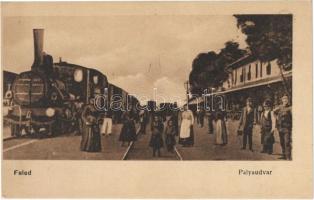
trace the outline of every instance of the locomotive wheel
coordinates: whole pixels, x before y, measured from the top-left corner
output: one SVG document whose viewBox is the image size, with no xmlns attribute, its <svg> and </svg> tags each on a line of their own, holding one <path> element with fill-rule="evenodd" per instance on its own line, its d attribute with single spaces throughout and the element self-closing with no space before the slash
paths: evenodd
<svg viewBox="0 0 314 200">
<path fill-rule="evenodd" d="M 58 120 L 58 119 L 52 124 L 51 125 L 51 130 L 53 135 L 59 135 L 62 131 L 62 124 L 61 120 Z"/>
<path fill-rule="evenodd" d="M 26 135 L 29 135 L 27 136 L 31 135 L 31 127 L 29 126 L 25 126 L 23 127 L 26 133 Z"/>
<path fill-rule="evenodd" d="M 42 138 L 42 134 L 40 132 L 40 126 L 34 125 L 32 127 L 34 131 L 34 134 L 32 134 L 33 136 L 37 138 L 37 137 L 41 139 Z"/>
<path fill-rule="evenodd" d="M 47 128 L 47 134 L 49 137 L 53 137 L 56 136 L 57 130 L 55 124 L 50 124 L 52 125 L 48 125 Z"/>
</svg>

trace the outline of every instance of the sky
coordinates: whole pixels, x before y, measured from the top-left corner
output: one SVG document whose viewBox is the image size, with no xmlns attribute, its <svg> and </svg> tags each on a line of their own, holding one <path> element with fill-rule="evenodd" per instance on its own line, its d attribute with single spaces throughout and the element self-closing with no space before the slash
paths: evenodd
<svg viewBox="0 0 314 200">
<path fill-rule="evenodd" d="M 235 18 L 230 15 L 150 15 L 118 15 L 96 16 L 46 16 L 40 17 L 36 16 L 8 17 L 3 17 L 3 69 L 14 72 L 19 73 L 30 69 L 34 58 L 32 28 L 44 28 L 44 51 L 53 56 L 54 61 L 58 61 L 60 56 L 65 61 L 76 64 L 97 69 L 106 75 L 110 82 L 137 96 L 141 96 L 142 101 L 154 98 L 154 94 L 171 102 L 185 99 L 185 92 L 184 83 L 188 78 L 191 68 L 193 59 L 200 53 L 212 51 L 218 52 L 223 47 L 225 42 L 231 40 L 239 42 L 241 48 L 246 48 L 245 37 L 237 27 Z"/>
</svg>

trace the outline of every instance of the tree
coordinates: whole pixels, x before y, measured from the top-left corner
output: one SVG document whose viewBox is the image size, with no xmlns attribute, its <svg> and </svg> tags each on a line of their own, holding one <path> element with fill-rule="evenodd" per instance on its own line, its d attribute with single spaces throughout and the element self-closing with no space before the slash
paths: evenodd
<svg viewBox="0 0 314 200">
<path fill-rule="evenodd" d="M 229 41 L 225 43 L 225 47 L 222 49 L 221 50 L 219 55 L 221 59 L 221 60 L 225 62 L 225 64 L 229 64 L 242 57 L 247 53 L 245 50 L 239 49 L 239 44 L 237 42 L 231 41 Z"/>
<path fill-rule="evenodd" d="M 215 75 L 221 75 L 221 74 L 217 72 L 217 67 L 216 63 L 218 56 L 214 51 L 210 51 L 212 52 L 205 53 L 201 53 L 193 60 L 192 65 L 192 70 L 190 74 L 190 79 L 189 81 L 191 85 L 191 92 L 194 94 L 198 94 L 198 95 L 202 94 L 204 89 L 208 88 L 208 86 L 212 86 L 216 85 L 215 80 Z"/>
<path fill-rule="evenodd" d="M 225 69 L 226 66 L 231 63 L 245 55 L 246 51 L 239 48 L 239 44 L 233 41 L 229 41 L 225 43 L 225 47 L 220 50 L 219 54 L 213 51 L 206 53 L 201 53 L 193 60 L 192 65 L 192 70 L 189 77 L 189 81 L 191 85 L 191 91 L 193 94 L 200 95 L 204 92 L 205 89 L 215 87 L 215 88 L 221 85 L 223 81 L 228 78 L 228 74 Z"/>
<path fill-rule="evenodd" d="M 285 15 L 233 15 L 237 20 L 237 25 L 243 33 L 247 35 L 246 41 L 249 46 L 251 52 L 255 56 L 260 60 L 264 62 L 270 61 L 277 58 L 277 62 L 280 68 L 284 86 L 288 94 L 290 93 L 283 74 L 283 70 L 291 69 L 292 65 L 292 15 L 289 14 Z"/>
<path fill-rule="evenodd" d="M 285 68 L 290 67 L 292 60 L 292 15 L 234 15 L 237 19 L 237 25 L 241 30 L 247 37 L 246 41 L 253 55 L 254 55 L 262 61 L 269 61 L 277 58 L 279 64 Z"/>
</svg>

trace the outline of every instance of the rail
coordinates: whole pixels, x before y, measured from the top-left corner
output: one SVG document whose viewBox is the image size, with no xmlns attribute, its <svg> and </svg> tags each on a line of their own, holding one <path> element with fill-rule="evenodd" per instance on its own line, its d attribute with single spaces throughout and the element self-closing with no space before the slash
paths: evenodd
<svg viewBox="0 0 314 200">
<path fill-rule="evenodd" d="M 183 158 L 176 147 L 174 147 L 174 150 L 179 160 L 182 161 L 183 159 Z"/>
<path fill-rule="evenodd" d="M 132 140 L 128 147 L 121 160 L 127 160 L 128 152 L 129 154 L 130 150 L 133 146 L 134 142 Z M 137 137 L 140 131 L 141 127 L 137 127 L 139 128 L 136 130 L 136 135 Z"/>
<path fill-rule="evenodd" d="M 126 160 L 128 159 L 128 155 L 132 148 L 134 144 L 133 140 L 128 147 L 121 160 Z M 183 159 L 183 158 L 176 147 L 174 147 L 174 150 L 176 154 L 176 156 L 178 159 L 178 160 L 182 161 Z M 137 137 L 140 131 L 140 127 L 139 127 L 136 132 L 136 135 Z"/>
</svg>

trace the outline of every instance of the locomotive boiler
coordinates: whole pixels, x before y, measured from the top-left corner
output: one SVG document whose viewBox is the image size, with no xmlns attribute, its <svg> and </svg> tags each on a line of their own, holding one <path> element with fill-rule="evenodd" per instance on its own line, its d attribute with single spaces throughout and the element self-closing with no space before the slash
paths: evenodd
<svg viewBox="0 0 314 200">
<path fill-rule="evenodd" d="M 30 71 L 20 73 L 14 80 L 12 86 L 12 96 L 13 104 L 7 117 L 11 127 L 11 134 L 14 136 L 20 136 L 23 130 L 28 134 L 33 133 L 43 133 L 47 135 L 52 135 L 73 129 L 74 117 L 76 110 L 76 103 L 87 104 L 89 99 L 94 97 L 98 94 L 103 94 L 108 85 L 107 77 L 98 71 L 77 65 L 64 62 L 54 63 L 52 57 L 43 51 L 43 43 L 44 29 L 33 29 L 34 43 L 34 62 Z"/>
</svg>

